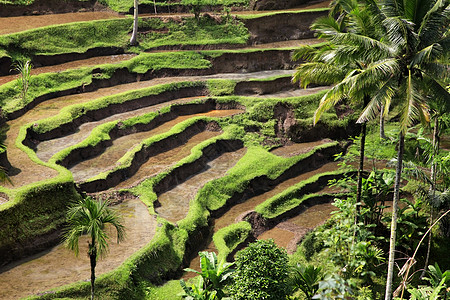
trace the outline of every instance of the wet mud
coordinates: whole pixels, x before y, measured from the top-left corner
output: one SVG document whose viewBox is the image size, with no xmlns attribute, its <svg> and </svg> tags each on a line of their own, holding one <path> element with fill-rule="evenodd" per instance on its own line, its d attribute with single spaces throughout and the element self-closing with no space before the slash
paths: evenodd
<svg viewBox="0 0 450 300">
<path fill-rule="evenodd" d="M 155 209 L 158 214 L 169 221 L 175 223 L 185 217 L 189 209 L 189 204 L 203 185 L 214 179 L 224 176 L 229 169 L 234 166 L 245 153 L 247 149 L 243 148 L 237 151 L 224 153 L 217 158 L 209 162 L 206 167 L 202 172 L 191 177 L 165 193 L 158 195 L 158 203 L 161 205 Z"/>
</svg>

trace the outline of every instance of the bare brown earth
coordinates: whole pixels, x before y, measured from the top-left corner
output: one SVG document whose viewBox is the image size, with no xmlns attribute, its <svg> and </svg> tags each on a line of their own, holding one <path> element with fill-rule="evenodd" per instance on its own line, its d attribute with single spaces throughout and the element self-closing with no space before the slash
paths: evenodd
<svg viewBox="0 0 450 300">
<path fill-rule="evenodd" d="M 109 19 L 124 17 L 114 12 L 108 11 L 97 12 L 79 12 L 59 14 L 36 15 L 30 16 L 0 17 L 0 35 L 9 34 L 26 30 L 28 30 L 46 26 L 76 22 Z M 0 11 L 4 10 L 0 6 Z M 2 16 L 1 12 L 0 16 Z"/>
</svg>

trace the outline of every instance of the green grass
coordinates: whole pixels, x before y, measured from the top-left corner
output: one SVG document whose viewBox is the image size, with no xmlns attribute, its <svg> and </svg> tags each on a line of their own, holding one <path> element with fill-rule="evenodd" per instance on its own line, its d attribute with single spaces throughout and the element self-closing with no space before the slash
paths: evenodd
<svg viewBox="0 0 450 300">
<path fill-rule="evenodd" d="M 305 196 L 305 192 L 303 189 L 308 186 L 326 178 L 330 179 L 341 176 L 344 174 L 342 171 L 338 170 L 336 171 L 328 172 L 315 175 L 299 183 L 288 188 L 282 192 L 267 200 L 263 203 L 259 205 L 255 208 L 255 211 L 261 214 L 265 219 L 271 219 L 276 217 L 296 207 L 306 200 L 311 197 L 312 194 Z M 323 183 L 323 187 L 327 186 L 327 182 Z"/>
<path fill-rule="evenodd" d="M 36 98 L 54 92 L 63 91 L 68 89 L 80 87 L 91 83 L 93 79 L 109 78 L 117 70 L 121 68 L 126 68 L 133 73 L 145 73 L 151 70 L 159 70 L 164 68 L 171 69 L 203 69 L 211 67 L 211 63 L 204 55 L 191 51 L 185 52 L 149 53 L 140 54 L 132 59 L 118 64 L 106 65 L 102 65 L 94 67 L 88 67 L 56 73 L 46 73 L 37 75 L 31 77 L 29 90 L 25 102 L 21 99 L 19 90 L 15 81 L 10 82 L 0 86 L 0 104 L 6 114 L 11 113 L 22 108 Z M 92 73 L 95 69 L 95 74 Z"/>
<path fill-rule="evenodd" d="M 173 300 L 181 300 L 182 298 L 181 296 L 177 296 L 177 294 L 182 293 L 182 289 L 179 280 L 171 280 L 161 286 L 158 286 L 152 285 L 146 288 L 146 295 L 145 299 L 150 300 L 172 299 Z"/>
<path fill-rule="evenodd" d="M 249 34 L 247 29 L 242 22 L 235 20 L 230 20 L 222 19 L 219 23 L 211 19 L 203 18 L 198 22 L 193 18 L 183 18 L 180 22 L 172 20 L 165 22 L 158 18 L 142 19 L 139 25 L 142 28 L 149 28 L 146 32 L 139 34 L 139 49 L 143 50 L 155 48 L 163 46 L 186 45 L 202 45 L 225 44 L 244 44 L 248 41 Z"/>
<path fill-rule="evenodd" d="M 92 48 L 99 47 L 126 47 L 128 40 L 128 34 L 132 25 L 132 19 L 128 18 L 124 19 L 116 19 L 89 21 L 48 26 L 12 34 L 0 36 L 0 47 L 9 51 L 13 57 L 14 53 L 20 53 L 20 55 L 50 55 L 75 52 L 82 53 Z"/>
<path fill-rule="evenodd" d="M 252 229 L 251 224 L 245 221 L 240 222 L 232 224 L 217 231 L 213 236 L 213 240 L 216 247 L 218 251 L 218 256 L 219 260 L 227 258 L 230 253 L 248 238 L 250 233 Z"/>
<path fill-rule="evenodd" d="M 116 19 L 99 20 L 53 25 L 6 35 L 0 36 L 0 56 L 10 56 L 16 59 L 28 59 L 35 55 L 44 55 L 48 56 L 69 53 L 82 53 L 97 47 L 117 47 L 125 50 L 129 47 L 128 43 L 132 29 L 132 18 L 120 18 Z M 170 20 L 166 22 L 158 18 L 140 18 L 139 25 L 145 32 L 139 33 L 140 46 L 128 49 L 132 51 L 137 52 L 163 46 L 188 45 L 233 44 L 245 44 L 249 36 L 248 30 L 240 20 L 224 18 L 218 21 L 202 17 L 199 23 L 192 17 L 185 17 L 180 21 Z"/>
</svg>

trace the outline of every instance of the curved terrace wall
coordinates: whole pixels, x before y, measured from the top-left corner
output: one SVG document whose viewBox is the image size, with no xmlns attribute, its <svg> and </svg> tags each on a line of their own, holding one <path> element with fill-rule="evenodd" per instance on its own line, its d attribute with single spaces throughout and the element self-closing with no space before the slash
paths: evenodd
<svg viewBox="0 0 450 300">
<path fill-rule="evenodd" d="M 245 72 L 253 72 L 265 70 L 280 69 L 289 69 L 293 68 L 294 64 L 291 59 L 291 50 L 259 50 L 255 51 L 234 52 L 216 51 L 204 52 L 203 54 L 208 57 L 211 62 L 211 67 L 200 69 L 185 68 L 187 69 L 175 69 L 163 68 L 155 70 L 151 69 L 144 73 L 138 73 L 132 72 L 126 67 L 115 67 L 112 71 L 96 68 L 91 71 L 92 75 L 91 82 L 87 84 L 82 84 L 72 88 L 46 93 L 36 97 L 23 107 L 7 114 L 7 119 L 11 120 L 20 117 L 27 111 L 33 108 L 38 104 L 50 99 L 63 96 L 85 92 L 93 91 L 102 88 L 122 84 L 153 79 L 154 78 L 181 76 L 208 75 L 220 73 Z M 106 72 L 110 75 L 105 76 L 102 72 Z"/>
</svg>

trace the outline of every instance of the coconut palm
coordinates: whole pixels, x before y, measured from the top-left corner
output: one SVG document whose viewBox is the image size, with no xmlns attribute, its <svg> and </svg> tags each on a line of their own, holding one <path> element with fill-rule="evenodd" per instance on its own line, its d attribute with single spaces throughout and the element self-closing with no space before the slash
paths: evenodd
<svg viewBox="0 0 450 300">
<path fill-rule="evenodd" d="M 69 208 L 67 215 L 68 221 L 66 232 L 64 236 L 65 244 L 69 249 L 74 251 L 77 256 L 79 252 L 79 238 L 83 235 L 87 234 L 90 239 L 88 247 L 88 254 L 90 259 L 91 271 L 91 299 L 94 298 L 95 271 L 97 258 L 106 255 L 108 248 L 108 235 L 105 229 L 105 225 L 109 224 L 116 228 L 117 236 L 118 243 L 124 239 L 124 228 L 120 221 L 119 217 L 108 207 L 108 202 L 98 201 L 88 197 L 79 201 Z"/>
<path fill-rule="evenodd" d="M 374 13 L 369 7 L 374 4 L 369 0 L 360 2 L 353 0 L 339 0 L 332 3 L 329 16 L 319 19 L 311 27 L 317 32 L 319 37 L 329 41 L 328 45 L 320 48 L 307 46 L 300 49 L 294 54 L 294 59 L 302 59 L 307 61 L 298 67 L 293 77 L 293 82 L 300 81 L 301 86 L 305 87 L 311 82 L 319 84 L 334 85 L 322 98 L 314 116 L 314 125 L 318 122 L 322 114 L 327 110 L 333 107 L 341 100 L 347 99 L 364 107 L 368 104 L 374 91 L 378 88 L 377 62 L 380 55 L 379 51 L 371 51 L 372 45 L 382 38 L 384 33 L 377 24 L 377 20 L 373 17 Z M 361 125 L 360 158 L 358 172 L 356 202 L 361 203 L 362 174 L 364 166 L 366 127 L 367 119 L 360 121 Z"/>
<path fill-rule="evenodd" d="M 349 29 L 344 32 L 339 19 L 333 21 L 329 19 L 316 29 L 332 42 L 327 50 L 313 52 L 312 58 L 320 58 L 318 67 L 310 70 L 311 78 L 322 80 L 323 83 L 334 83 L 329 78 L 337 79 L 337 75 L 329 76 L 330 73 L 342 75 L 343 62 L 358 61 L 361 67 L 347 72 L 344 79 L 337 84 L 324 96 L 316 113 L 316 118 L 323 111 L 331 107 L 343 97 L 362 99 L 364 95 L 370 95 L 370 100 L 357 122 L 365 122 L 371 119 L 384 107 L 383 115 L 395 104 L 400 110 L 398 153 L 395 180 L 388 269 L 385 298 L 390 300 L 392 296 L 392 285 L 400 183 L 404 148 L 404 137 L 409 127 L 418 121 L 429 122 L 429 115 L 427 102 L 431 99 L 441 99 L 446 102 L 450 101 L 450 95 L 443 86 L 450 76 L 450 67 L 448 61 L 450 46 L 450 33 L 449 29 L 450 5 L 444 0 L 403 1 L 397 0 L 384 0 L 378 2 L 367 0 L 364 3 L 365 18 L 350 19 L 347 25 Z M 371 31 L 351 31 L 361 23 L 368 24 Z M 345 0 L 340 2 L 346 4 L 351 0 Z"/>
</svg>

